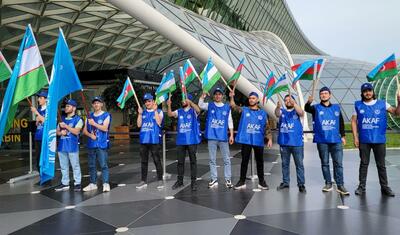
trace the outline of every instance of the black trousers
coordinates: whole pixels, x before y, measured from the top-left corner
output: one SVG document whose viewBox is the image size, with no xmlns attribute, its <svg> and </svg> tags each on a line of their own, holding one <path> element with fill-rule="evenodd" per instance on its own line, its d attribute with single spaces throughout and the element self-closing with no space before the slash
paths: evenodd
<svg viewBox="0 0 400 235">
<path fill-rule="evenodd" d="M 156 167 L 157 175 L 158 180 L 162 180 L 163 174 L 162 166 L 160 158 L 160 145 L 158 144 L 141 144 L 140 146 L 141 166 L 141 180 L 147 182 L 148 166 L 149 154 L 151 154 L 154 163 Z"/>
<path fill-rule="evenodd" d="M 37 171 L 40 172 L 40 168 L 39 163 L 40 165 L 40 159 L 41 149 L 42 141 L 40 140 L 36 140 L 34 141 L 35 153 L 35 163 L 34 163 L 36 166 Z"/>
<path fill-rule="evenodd" d="M 245 181 L 247 172 L 248 165 L 251 155 L 251 151 L 253 148 L 255 157 L 257 170 L 257 174 L 258 176 L 259 182 L 263 182 L 264 180 L 264 164 L 263 157 L 264 147 L 242 144 L 241 149 L 242 160 L 241 164 L 240 179 L 241 181 Z"/>
<path fill-rule="evenodd" d="M 190 159 L 191 177 L 191 181 L 196 181 L 197 177 L 197 168 L 196 157 L 197 145 L 177 145 L 177 156 L 178 164 L 177 162 L 178 177 L 178 181 L 183 182 L 184 172 L 186 153 L 187 151 Z"/>
<path fill-rule="evenodd" d="M 359 147 L 360 161 L 359 174 L 359 178 L 360 186 L 364 187 L 365 189 L 370 158 L 371 148 L 373 152 L 375 159 L 379 177 L 379 181 L 382 189 L 387 188 L 388 186 L 388 182 L 386 168 L 385 163 L 386 149 L 386 145 L 384 144 L 364 144 L 360 143 Z"/>
</svg>

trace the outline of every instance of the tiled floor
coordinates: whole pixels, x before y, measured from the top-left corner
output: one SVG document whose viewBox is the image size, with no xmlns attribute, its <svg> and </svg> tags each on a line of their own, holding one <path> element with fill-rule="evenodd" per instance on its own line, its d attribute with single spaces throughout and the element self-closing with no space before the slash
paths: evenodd
<svg viewBox="0 0 400 235">
<path fill-rule="evenodd" d="M 364 197 L 356 197 L 353 192 L 357 185 L 359 160 L 357 151 L 345 151 L 344 158 L 345 185 L 351 192 L 350 197 L 342 197 L 334 191 L 327 193 L 321 191 L 323 184 L 320 162 L 314 144 L 306 144 L 305 165 L 307 194 L 298 193 L 293 162 L 291 168 L 291 188 L 281 191 L 275 190 L 281 180 L 281 168 L 278 147 L 265 151 L 265 165 L 266 179 L 271 189 L 262 192 L 253 191 L 257 185 L 257 180 L 248 180 L 246 189 L 237 191 L 225 188 L 222 175 L 223 171 L 222 159 L 218 158 L 220 182 L 218 188 L 208 189 L 207 184 L 209 176 L 207 145 L 201 145 L 198 152 L 198 191 L 191 192 L 189 178 L 185 177 L 185 187 L 178 190 L 170 189 L 176 178 L 175 150 L 171 147 L 167 154 L 167 173 L 171 174 L 171 178 L 165 181 L 165 188 L 161 190 L 156 189 L 154 166 L 150 160 L 149 187 L 139 191 L 134 187 L 140 180 L 140 168 L 137 144 L 116 144 L 110 152 L 111 193 L 101 193 L 101 183 L 98 191 L 88 193 L 78 192 L 54 192 L 53 187 L 41 188 L 34 185 L 37 179 L 28 180 L 11 185 L 4 182 L 6 177 L 18 174 L 14 163 L 7 163 L 7 170 L 0 173 L 4 183 L 0 184 L 0 234 L 53 234 L 57 235 L 70 234 L 115 234 L 117 228 L 126 227 L 127 231 L 120 234 L 205 234 L 209 235 L 220 234 L 357 234 L 398 234 L 400 221 L 400 195 L 393 198 L 381 196 L 375 164 L 371 162 L 368 178 L 367 193 Z M 389 182 L 394 190 L 400 194 L 399 150 L 388 150 L 388 168 Z M 239 146 L 231 146 L 232 162 L 232 171 L 234 184 L 238 180 L 240 164 Z M 81 157 L 83 175 L 87 174 L 86 152 L 82 150 Z M 244 215 L 246 219 L 236 220 L 234 215 Z M 189 166 L 187 162 L 185 175 L 190 176 Z M 54 187 L 59 179 L 59 170 L 53 183 Z M 89 178 L 83 177 L 83 184 L 87 184 Z M 338 209 L 343 205 L 349 209 Z M 174 199 L 164 199 L 172 195 Z M 68 210 L 66 206 L 76 206 Z M 40 190 L 36 195 L 30 193 Z"/>
</svg>

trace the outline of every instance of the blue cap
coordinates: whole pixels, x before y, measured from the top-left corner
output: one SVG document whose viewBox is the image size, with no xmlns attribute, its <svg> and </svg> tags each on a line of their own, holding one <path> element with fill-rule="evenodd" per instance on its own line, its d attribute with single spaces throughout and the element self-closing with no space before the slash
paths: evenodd
<svg viewBox="0 0 400 235">
<path fill-rule="evenodd" d="M 251 97 L 249 96 L 254 96 L 258 98 L 259 98 L 259 97 L 258 93 L 254 92 L 250 92 L 248 96 Z"/>
<path fill-rule="evenodd" d="M 38 97 L 43 97 L 47 98 L 48 96 L 48 92 L 45 90 L 43 90 L 36 94 Z"/>
<path fill-rule="evenodd" d="M 68 99 L 66 103 L 66 105 L 70 105 L 76 107 L 77 107 L 77 102 L 76 101 L 72 99 Z"/>
<path fill-rule="evenodd" d="M 215 95 L 216 92 L 221 92 L 219 93 L 224 94 L 222 89 L 218 87 L 214 90 L 213 94 Z"/>
<path fill-rule="evenodd" d="M 320 93 L 324 91 L 329 91 L 327 92 L 331 93 L 330 89 L 327 87 L 326 86 L 322 87 L 319 91 L 319 93 Z"/>
<path fill-rule="evenodd" d="M 190 94 L 187 94 L 187 99 L 192 100 L 193 98 L 194 97 Z"/>
<path fill-rule="evenodd" d="M 373 90 L 373 85 L 370 83 L 365 83 L 363 84 L 362 84 L 361 88 L 361 92 L 365 91 L 366 90 Z"/>
<path fill-rule="evenodd" d="M 152 95 L 150 94 L 152 93 L 145 93 L 145 96 L 144 94 L 143 98 L 145 101 L 148 100 L 153 100 L 154 99 Z"/>
<path fill-rule="evenodd" d="M 96 102 L 94 101 L 98 101 L 102 103 L 103 103 L 103 101 L 101 97 L 100 96 L 96 96 L 92 99 L 92 103 Z"/>
</svg>

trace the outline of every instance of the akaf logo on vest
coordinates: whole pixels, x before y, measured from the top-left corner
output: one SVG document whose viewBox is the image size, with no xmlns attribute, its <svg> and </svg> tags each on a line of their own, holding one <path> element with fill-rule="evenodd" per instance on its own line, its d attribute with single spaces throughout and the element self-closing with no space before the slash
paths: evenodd
<svg viewBox="0 0 400 235">
<path fill-rule="evenodd" d="M 216 119 L 212 119 L 211 122 L 211 128 L 223 128 L 225 123 L 225 121 L 224 120 Z"/>
<path fill-rule="evenodd" d="M 378 109 L 373 112 L 377 115 L 381 114 L 380 113 L 380 110 Z"/>
<path fill-rule="evenodd" d="M 191 122 L 186 122 L 188 123 L 181 123 L 179 127 L 181 129 L 190 129 L 192 124 Z"/>
<path fill-rule="evenodd" d="M 380 120 L 380 118 L 368 118 L 364 117 L 362 120 L 362 123 L 365 124 L 378 124 Z"/>
<path fill-rule="evenodd" d="M 327 119 L 329 120 L 322 120 L 322 123 L 320 123 L 324 126 L 331 126 L 336 125 L 336 120 L 331 120 Z"/>
<path fill-rule="evenodd" d="M 260 114 L 258 117 L 258 120 L 263 120 L 263 118 Z"/>
<path fill-rule="evenodd" d="M 281 123 L 280 128 L 280 132 L 284 133 L 293 132 L 294 130 L 293 131 L 294 127 L 294 123 Z"/>
<path fill-rule="evenodd" d="M 252 134 L 256 133 L 260 133 L 261 125 L 259 124 L 248 123 L 246 128 L 246 132 Z"/>
</svg>

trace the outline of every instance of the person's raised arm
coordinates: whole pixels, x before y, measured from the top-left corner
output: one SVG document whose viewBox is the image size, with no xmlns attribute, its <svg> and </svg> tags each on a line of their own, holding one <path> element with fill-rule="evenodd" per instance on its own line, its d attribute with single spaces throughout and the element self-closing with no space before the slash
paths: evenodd
<svg viewBox="0 0 400 235">
<path fill-rule="evenodd" d="M 206 93 L 203 93 L 199 99 L 199 101 L 198 105 L 200 109 L 204 110 L 208 110 L 208 103 L 205 103 L 204 100 L 207 95 Z"/>
<path fill-rule="evenodd" d="M 162 121 L 162 117 L 158 112 L 158 107 L 156 103 L 154 103 L 153 107 L 155 120 L 156 120 L 157 125 L 161 127 Z"/>
<path fill-rule="evenodd" d="M 190 100 L 188 99 L 185 101 L 194 109 L 197 114 L 199 114 L 201 111 L 199 106 Z"/>
<path fill-rule="evenodd" d="M 230 101 L 230 105 L 233 110 L 239 112 L 239 113 L 242 112 L 242 108 L 239 106 L 237 106 L 234 100 L 234 98 L 235 94 L 233 90 L 229 93 Z"/>
<path fill-rule="evenodd" d="M 137 124 L 137 125 L 140 129 L 142 125 L 142 117 L 143 111 L 142 107 L 138 107 L 138 111 Z"/>
<path fill-rule="evenodd" d="M 171 106 L 172 102 L 170 97 L 167 101 L 167 115 L 170 117 L 174 117 L 176 118 L 177 116 L 175 111 L 172 111 Z"/>
<path fill-rule="evenodd" d="M 275 116 L 279 118 L 281 115 L 281 102 L 278 100 L 276 107 L 274 112 Z"/>
</svg>

